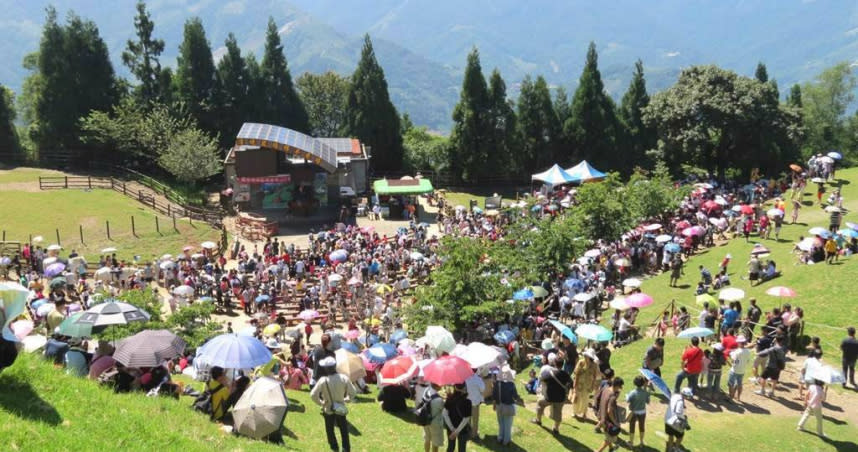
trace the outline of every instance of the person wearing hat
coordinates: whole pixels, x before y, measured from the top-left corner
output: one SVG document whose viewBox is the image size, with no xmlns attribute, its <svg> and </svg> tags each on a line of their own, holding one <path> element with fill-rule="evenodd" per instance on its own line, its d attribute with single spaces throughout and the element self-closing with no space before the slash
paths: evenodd
<svg viewBox="0 0 858 452">
<path fill-rule="evenodd" d="M 512 426 L 514 417 L 516 413 L 515 401 L 522 401 L 515 387 L 515 372 L 508 364 L 503 366 L 497 376 L 497 380 L 494 385 L 492 392 L 493 408 L 497 415 L 498 427 L 498 434 L 497 441 L 502 445 L 509 445 L 511 442 Z"/>
<path fill-rule="evenodd" d="M 724 353 L 724 346 L 720 343 L 713 344 L 708 365 L 707 379 L 707 388 L 710 400 L 718 401 L 715 398 L 720 395 L 721 391 L 720 384 L 722 372 L 722 369 L 726 361 Z"/>
<path fill-rule="evenodd" d="M 685 407 L 685 398 L 689 398 L 693 396 L 692 388 L 686 387 L 680 391 L 676 391 L 671 395 L 665 415 L 665 432 L 668 436 L 666 446 L 666 452 L 679 452 L 683 450 L 681 445 L 686 431 L 690 430 Z"/>
<path fill-rule="evenodd" d="M 573 372 L 574 377 L 573 382 L 573 415 L 579 420 L 587 418 L 587 407 L 590 396 L 593 392 L 596 386 L 596 382 L 599 375 L 598 360 L 593 349 L 589 348 L 582 353 L 583 359 L 579 360 Z"/>
<path fill-rule="evenodd" d="M 55 301 L 55 305 L 54 309 L 49 312 L 46 318 L 46 323 L 47 331 L 54 331 L 65 319 L 66 308 L 65 310 L 66 301 L 64 297 L 58 297 Z"/>
<path fill-rule="evenodd" d="M 340 450 L 334 430 L 335 425 L 339 428 L 342 441 L 342 451 L 350 452 L 350 443 L 348 430 L 347 413 L 343 410 L 346 400 L 354 400 L 356 396 L 356 390 L 347 377 L 336 372 L 336 358 L 329 356 L 319 361 L 318 365 L 320 377 L 317 381 L 310 394 L 312 401 L 322 408 L 322 415 L 324 419 L 326 435 L 330 449 L 335 452 Z"/>
<path fill-rule="evenodd" d="M 751 353 L 746 347 L 747 339 L 743 335 L 736 338 L 737 347 L 729 352 L 729 359 L 731 366 L 728 376 L 728 382 L 729 398 L 741 403 L 741 398 L 743 382 L 743 377 L 751 361 Z"/>
</svg>

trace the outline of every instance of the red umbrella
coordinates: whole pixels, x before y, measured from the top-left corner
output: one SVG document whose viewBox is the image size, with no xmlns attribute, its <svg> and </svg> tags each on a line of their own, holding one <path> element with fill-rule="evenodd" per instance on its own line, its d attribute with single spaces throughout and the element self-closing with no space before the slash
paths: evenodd
<svg viewBox="0 0 858 452">
<path fill-rule="evenodd" d="M 740 208 L 740 212 L 745 215 L 750 215 L 754 213 L 754 209 L 755 208 L 750 205 L 742 205 Z"/>
<path fill-rule="evenodd" d="M 703 210 L 711 211 L 714 210 L 720 210 L 721 206 L 713 200 L 709 200 L 709 201 L 704 202 L 702 206 Z"/>
<path fill-rule="evenodd" d="M 687 228 L 691 226 L 691 224 L 686 220 L 682 220 L 676 224 L 676 229 L 679 230 Z"/>
<path fill-rule="evenodd" d="M 400 384 L 416 375 L 419 368 L 416 362 L 411 357 L 405 356 L 401 356 L 386 362 L 380 371 L 382 384 Z"/>
<path fill-rule="evenodd" d="M 424 379 L 429 382 L 443 386 L 448 385 L 463 384 L 473 373 L 469 363 L 463 359 L 455 356 L 447 355 L 449 356 L 443 356 L 429 363 L 424 369 Z"/>
</svg>

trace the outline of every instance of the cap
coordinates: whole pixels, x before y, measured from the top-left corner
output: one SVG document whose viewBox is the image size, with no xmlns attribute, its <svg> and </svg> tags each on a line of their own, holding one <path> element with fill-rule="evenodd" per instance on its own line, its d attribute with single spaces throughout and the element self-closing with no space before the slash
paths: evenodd
<svg viewBox="0 0 858 452">
<path fill-rule="evenodd" d="M 745 336 L 741 336 L 741 335 L 736 338 L 736 342 L 740 344 L 748 342 Z"/>
<path fill-rule="evenodd" d="M 712 347 L 714 350 L 723 351 L 724 348 L 722 344 L 720 343 L 714 343 Z"/>
<path fill-rule="evenodd" d="M 693 392 L 691 388 L 689 387 L 685 387 L 681 389 L 681 394 L 686 397 L 693 397 Z"/>
</svg>

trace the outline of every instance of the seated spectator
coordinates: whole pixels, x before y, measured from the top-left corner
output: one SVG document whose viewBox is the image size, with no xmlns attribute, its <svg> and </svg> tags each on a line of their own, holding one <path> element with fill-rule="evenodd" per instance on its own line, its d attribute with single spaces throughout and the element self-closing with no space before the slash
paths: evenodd
<svg viewBox="0 0 858 452">
<path fill-rule="evenodd" d="M 67 372 L 68 374 L 80 377 L 87 376 L 89 371 L 88 355 L 86 342 L 78 338 L 75 338 L 70 341 L 68 350 L 65 355 L 65 361 Z"/>
<path fill-rule="evenodd" d="M 210 370 L 211 379 L 206 383 L 206 389 L 212 393 L 211 400 L 212 408 L 211 419 L 217 421 L 221 421 L 227 412 L 227 400 L 230 394 L 230 384 L 226 377 L 224 369 L 218 366 L 214 366 Z"/>
<path fill-rule="evenodd" d="M 96 349 L 96 353 L 90 364 L 89 373 L 89 378 L 96 381 L 101 374 L 115 365 L 115 361 L 112 356 L 114 349 L 112 345 L 104 341 L 100 341 Z"/>
<path fill-rule="evenodd" d="M 379 392 L 377 399 L 380 403 L 381 409 L 386 412 L 401 412 L 406 410 L 407 408 L 406 400 L 412 397 L 412 393 L 407 387 L 402 384 L 393 384 L 383 386 Z"/>
<path fill-rule="evenodd" d="M 47 340 L 44 349 L 44 355 L 45 359 L 53 360 L 54 364 L 59 366 L 63 364 L 66 352 L 69 350 L 70 346 L 67 338 L 56 333 L 52 337 Z"/>
</svg>

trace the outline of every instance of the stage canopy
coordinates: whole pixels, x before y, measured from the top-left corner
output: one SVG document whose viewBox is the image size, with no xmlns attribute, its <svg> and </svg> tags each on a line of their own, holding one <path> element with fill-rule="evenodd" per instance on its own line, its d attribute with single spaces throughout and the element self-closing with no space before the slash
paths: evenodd
<svg viewBox="0 0 858 452">
<path fill-rule="evenodd" d="M 283 151 L 292 156 L 303 158 L 321 167 L 330 173 L 337 172 L 337 151 L 332 147 L 314 138 L 299 132 L 286 128 L 267 124 L 253 123 L 243 123 L 235 141 L 235 146 L 257 146 L 261 148 Z"/>
<path fill-rule="evenodd" d="M 419 179 L 410 179 L 376 180 L 373 184 L 373 188 L 377 195 L 389 195 L 393 194 L 402 195 L 412 195 L 430 193 L 434 191 L 432 184 L 428 179 L 423 178 Z"/>
<path fill-rule="evenodd" d="M 570 168 L 566 169 L 566 172 L 573 177 L 575 182 L 585 182 L 604 178 L 606 174 L 593 168 L 585 159 L 578 164 Z"/>
<path fill-rule="evenodd" d="M 549 185 L 558 185 L 576 182 L 579 180 L 558 166 L 560 165 L 555 164 L 546 171 L 532 175 L 532 180 L 537 180 Z"/>
</svg>

